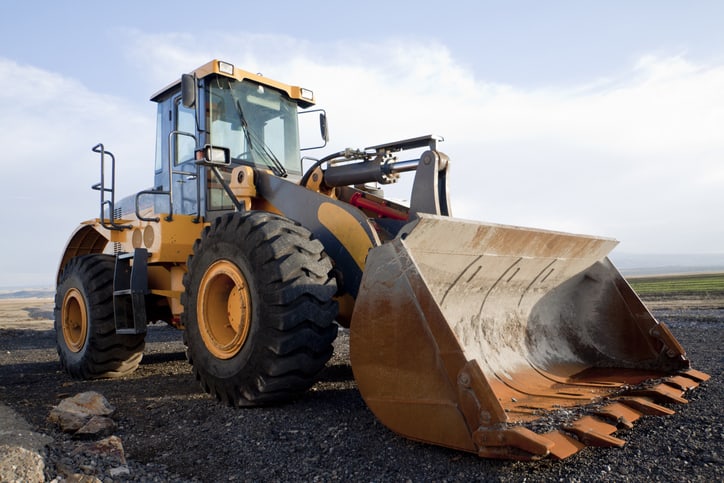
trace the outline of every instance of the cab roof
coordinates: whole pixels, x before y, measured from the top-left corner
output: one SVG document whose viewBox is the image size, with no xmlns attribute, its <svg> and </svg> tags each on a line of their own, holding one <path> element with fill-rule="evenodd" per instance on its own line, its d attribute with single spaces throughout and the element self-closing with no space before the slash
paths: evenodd
<svg viewBox="0 0 724 483">
<path fill-rule="evenodd" d="M 315 104 L 314 96 L 312 91 L 298 86 L 293 86 L 265 77 L 260 74 L 256 74 L 237 68 L 232 64 L 216 59 L 215 59 L 190 72 L 200 79 L 213 75 L 219 75 L 242 81 L 240 80 L 248 79 L 260 84 L 279 90 L 285 93 L 292 99 L 296 100 L 301 107 L 306 108 Z M 177 90 L 181 83 L 180 78 L 154 94 L 150 100 L 155 102 L 159 102 L 171 91 Z"/>
</svg>

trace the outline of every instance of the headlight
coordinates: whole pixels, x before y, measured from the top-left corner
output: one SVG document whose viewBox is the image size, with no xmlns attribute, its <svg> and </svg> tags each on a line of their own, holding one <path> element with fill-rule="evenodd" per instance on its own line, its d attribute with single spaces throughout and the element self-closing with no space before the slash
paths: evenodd
<svg viewBox="0 0 724 483">
<path fill-rule="evenodd" d="M 219 60 L 218 65 L 219 72 L 230 75 L 234 74 L 234 65 L 226 62 L 220 61 Z"/>
</svg>

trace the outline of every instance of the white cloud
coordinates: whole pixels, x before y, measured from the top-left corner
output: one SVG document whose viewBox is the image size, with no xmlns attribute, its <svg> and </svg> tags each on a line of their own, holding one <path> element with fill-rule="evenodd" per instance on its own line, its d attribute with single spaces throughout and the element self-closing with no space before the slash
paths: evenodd
<svg viewBox="0 0 724 483">
<path fill-rule="evenodd" d="M 151 185 L 154 130 L 152 109 L 147 116 L 135 106 L 120 99 L 91 92 L 78 81 L 52 72 L 0 58 L 0 127 L 0 143 L 3 147 L 3 174 L 0 178 L 0 190 L 6 226 L 12 227 L 12 234 L 3 237 L 2 286 L 17 286 L 54 282 L 53 275 L 66 240 L 81 221 L 97 216 L 99 209 L 99 193 L 89 188 L 100 180 L 100 165 L 98 155 L 91 152 L 91 147 L 100 142 L 116 155 L 119 175 L 118 189 L 121 193 Z M 145 183 L 136 177 L 142 171 Z"/>
<path fill-rule="evenodd" d="M 228 60 L 242 68 L 314 89 L 320 106 L 328 110 L 333 141 L 325 152 L 350 147 L 359 147 L 431 133 L 441 134 L 447 139 L 439 147 L 452 158 L 452 197 L 454 214 L 467 218 L 613 236 L 622 240 L 622 250 L 637 252 L 724 252 L 724 227 L 720 220 L 724 197 L 724 135 L 724 64 L 700 65 L 682 56 L 641 58 L 628 72 L 582 85 L 529 88 L 492 83 L 476 77 L 439 43 L 394 38 L 374 43 L 332 42 L 317 44 L 288 36 L 191 34 L 152 35 L 126 30 L 127 65 L 140 74 L 151 93 L 212 58 Z M 150 185 L 155 115 L 147 99 L 127 99 L 96 94 L 74 79 L 0 59 L 1 140 L 5 148 L 4 175 L 0 180 L 4 200 L 18 207 L 11 221 L 28 225 L 31 232 L 11 244 L 14 250 L 58 254 L 71 229 L 82 219 L 96 215 L 97 194 L 87 188 L 98 179 L 98 162 L 90 147 L 101 140 L 119 157 L 119 193 L 125 194 Z M 20 261 L 13 268 L 23 270 Z"/>
</svg>

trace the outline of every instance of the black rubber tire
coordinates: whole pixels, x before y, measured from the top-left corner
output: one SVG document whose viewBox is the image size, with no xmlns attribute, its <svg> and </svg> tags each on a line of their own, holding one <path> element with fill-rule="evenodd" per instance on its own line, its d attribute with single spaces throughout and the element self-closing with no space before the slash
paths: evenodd
<svg viewBox="0 0 724 483">
<path fill-rule="evenodd" d="M 140 364 L 145 346 L 144 335 L 116 335 L 113 311 L 113 285 L 114 257 L 110 255 L 92 254 L 76 257 L 70 260 L 64 269 L 56 290 L 54 312 L 57 349 L 62 367 L 72 378 L 85 379 L 121 377 L 132 373 Z"/>
<path fill-rule="evenodd" d="M 338 334 L 335 319 L 338 308 L 335 300 L 336 282 L 331 275 L 332 263 L 324 252 L 324 247 L 307 229 L 282 216 L 265 212 L 229 213 L 216 219 L 195 244 L 193 254 L 188 261 L 188 271 L 184 279 L 185 291 L 181 298 L 184 309 L 182 316 L 187 346 L 187 356 L 203 389 L 225 403 L 235 406 L 250 406 L 281 402 L 296 397 L 313 385 L 333 352 L 332 343 Z M 220 263 L 240 272 L 248 286 L 251 309 L 239 309 L 237 304 L 224 313 L 223 322 L 231 324 L 233 310 L 243 311 L 248 317 L 248 331 L 239 348 L 232 350 L 226 357 L 219 357 L 205 342 L 200 331 L 212 322 L 199 321 L 198 308 L 204 306 L 202 280 L 209 287 L 208 276 Z"/>
</svg>

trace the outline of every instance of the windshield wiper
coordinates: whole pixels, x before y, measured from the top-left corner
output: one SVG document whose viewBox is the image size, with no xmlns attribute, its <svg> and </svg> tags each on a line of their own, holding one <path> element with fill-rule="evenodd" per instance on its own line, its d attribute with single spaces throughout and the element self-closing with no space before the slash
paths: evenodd
<svg viewBox="0 0 724 483">
<path fill-rule="evenodd" d="M 244 135 L 249 146 L 250 151 L 257 153 L 261 157 L 277 176 L 282 177 L 287 177 L 287 172 L 284 166 L 278 159 L 271 149 L 264 143 L 263 139 L 250 129 L 242 109 L 240 101 L 234 94 L 233 89 L 230 89 L 231 93 L 234 100 L 234 104 L 240 119 L 244 131 Z"/>
</svg>

